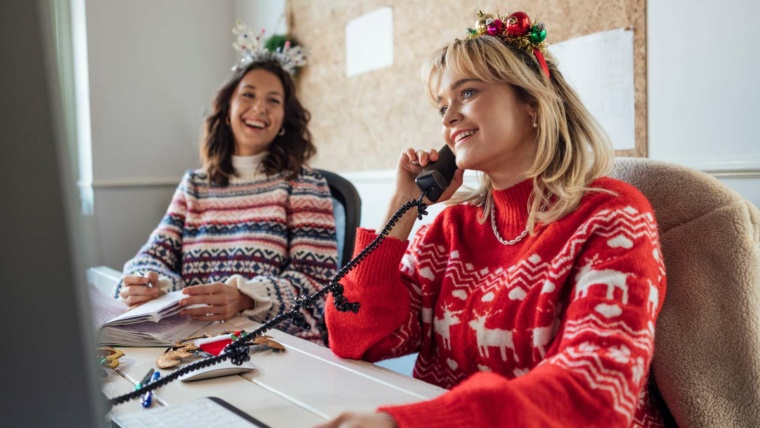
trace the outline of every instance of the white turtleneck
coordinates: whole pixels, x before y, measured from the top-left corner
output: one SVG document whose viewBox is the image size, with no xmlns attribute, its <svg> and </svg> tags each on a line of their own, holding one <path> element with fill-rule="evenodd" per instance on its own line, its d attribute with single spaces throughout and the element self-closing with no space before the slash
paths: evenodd
<svg viewBox="0 0 760 428">
<path fill-rule="evenodd" d="M 247 177 L 251 177 L 257 175 L 259 167 L 267 155 L 268 152 L 264 152 L 259 154 L 251 156 L 240 156 L 232 155 L 232 165 L 237 175 L 242 178 Z"/>
</svg>

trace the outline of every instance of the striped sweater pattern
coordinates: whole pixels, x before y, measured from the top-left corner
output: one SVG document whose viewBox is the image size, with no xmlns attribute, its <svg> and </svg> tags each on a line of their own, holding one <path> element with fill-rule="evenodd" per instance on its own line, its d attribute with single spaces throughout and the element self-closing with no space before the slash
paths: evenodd
<svg viewBox="0 0 760 428">
<path fill-rule="evenodd" d="M 498 243 L 489 221 L 477 223 L 482 210 L 466 203 L 446 208 L 431 224 L 420 229 L 411 243 L 388 237 L 344 282 L 346 298 L 361 303 L 359 314 L 338 312 L 327 302 L 327 320 L 331 349 L 339 356 L 373 361 L 419 352 L 413 376 L 451 390 L 434 400 L 379 409 L 391 414 L 400 427 L 515 426 L 607 427 L 662 426 L 659 405 L 649 396 L 648 373 L 654 350 L 654 326 L 665 295 L 665 273 L 654 214 L 648 201 L 631 185 L 604 177 L 591 186 L 611 191 L 588 191 L 576 210 L 511 246 Z M 533 188 L 529 179 L 508 189 L 493 192 L 499 233 L 507 239 L 517 236 L 526 228 L 528 199 Z M 359 230 L 357 250 L 377 236 L 371 230 Z"/>
<path fill-rule="evenodd" d="M 251 295 L 258 306 L 261 296 L 272 305 L 253 316 L 255 321 L 264 322 L 291 308 L 298 295 L 309 295 L 323 288 L 337 272 L 337 250 L 335 224 L 331 196 L 326 180 L 317 172 L 304 166 L 294 180 L 286 180 L 283 173 L 270 176 L 255 174 L 232 177 L 228 186 L 222 187 L 210 184 L 207 174 L 203 170 L 187 171 L 177 189 L 165 216 L 136 256 L 125 264 L 124 275 L 141 274 L 146 271 L 154 271 L 171 282 L 171 290 L 202 284 L 227 281 L 232 275 L 239 275 L 256 286 L 257 292 Z M 277 328 L 305 339 L 321 343 L 320 326 L 325 306 L 323 302 L 304 311 L 311 328 L 308 332 L 288 323 Z M 114 293 L 116 298 L 122 284 L 118 283 Z"/>
</svg>

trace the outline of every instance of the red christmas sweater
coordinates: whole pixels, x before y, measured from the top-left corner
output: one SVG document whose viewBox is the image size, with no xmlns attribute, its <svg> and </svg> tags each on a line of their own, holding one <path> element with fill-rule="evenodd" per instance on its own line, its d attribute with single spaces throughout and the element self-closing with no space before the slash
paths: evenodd
<svg viewBox="0 0 760 428">
<path fill-rule="evenodd" d="M 391 414 L 400 427 L 477 427 L 481 426 L 518 427 L 662 426 L 662 419 L 657 408 L 649 399 L 647 383 L 654 342 L 654 326 L 665 295 L 665 273 L 653 211 L 647 199 L 634 187 L 615 179 L 601 178 L 591 184 L 616 193 L 588 191 L 575 211 L 509 247 L 498 242 L 489 222 L 477 223 L 480 208 L 465 204 L 447 207 L 431 224 L 420 229 L 411 243 L 389 237 L 343 281 L 347 299 L 361 303 L 359 314 L 337 312 L 329 298 L 326 317 L 332 352 L 341 357 L 375 361 L 419 352 L 413 376 L 451 390 L 430 401 L 378 409 Z M 527 203 L 532 187 L 529 179 L 508 189 L 493 192 L 500 235 L 509 240 L 519 235 L 527 225 Z M 373 230 L 359 229 L 356 250 L 364 248 L 376 236 Z"/>
</svg>

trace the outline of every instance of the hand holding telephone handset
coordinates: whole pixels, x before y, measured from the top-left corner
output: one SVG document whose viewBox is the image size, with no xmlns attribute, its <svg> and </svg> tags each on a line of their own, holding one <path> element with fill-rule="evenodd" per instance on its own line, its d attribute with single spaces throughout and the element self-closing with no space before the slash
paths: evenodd
<svg viewBox="0 0 760 428">
<path fill-rule="evenodd" d="M 438 159 L 434 162 L 432 162 L 425 166 L 415 179 L 417 186 L 424 192 L 427 199 L 434 203 L 439 199 L 451 182 L 457 169 L 455 156 L 449 147 L 446 145 L 438 151 Z"/>
<path fill-rule="evenodd" d="M 239 366 L 249 360 L 249 347 L 255 339 L 285 320 L 290 320 L 295 325 L 308 330 L 309 325 L 300 310 L 314 305 L 318 301 L 325 298 L 328 293 L 332 293 L 335 307 L 340 311 L 349 311 L 358 312 L 361 305 L 357 302 L 350 302 L 343 294 L 343 286 L 338 282 L 381 243 L 408 210 L 414 207 L 418 207 L 419 217 L 425 214 L 427 205 L 422 199 L 426 198 L 432 202 L 438 202 L 454 179 L 457 170 L 454 153 L 445 145 L 438 153 L 437 160 L 425 165 L 417 175 L 415 182 L 422 192 L 418 200 L 411 199 L 398 209 L 375 239 L 339 271 L 326 287 L 311 295 L 299 297 L 289 311 L 283 312 L 250 333 L 246 333 L 229 345 L 218 356 L 210 357 L 181 368 L 170 374 L 121 396 L 110 399 L 111 405 L 117 405 L 141 396 L 189 373 L 228 360 Z M 461 173 L 457 179 L 461 180 Z"/>
</svg>

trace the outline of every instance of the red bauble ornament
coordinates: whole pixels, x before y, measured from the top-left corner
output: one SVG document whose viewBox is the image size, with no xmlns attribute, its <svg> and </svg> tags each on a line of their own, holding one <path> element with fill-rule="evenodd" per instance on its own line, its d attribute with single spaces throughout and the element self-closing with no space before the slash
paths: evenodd
<svg viewBox="0 0 760 428">
<path fill-rule="evenodd" d="M 522 36 L 526 34 L 529 30 L 531 26 L 531 21 L 527 14 L 523 12 L 514 12 L 507 18 L 506 25 L 506 30 L 509 35 L 514 36 Z"/>
</svg>

